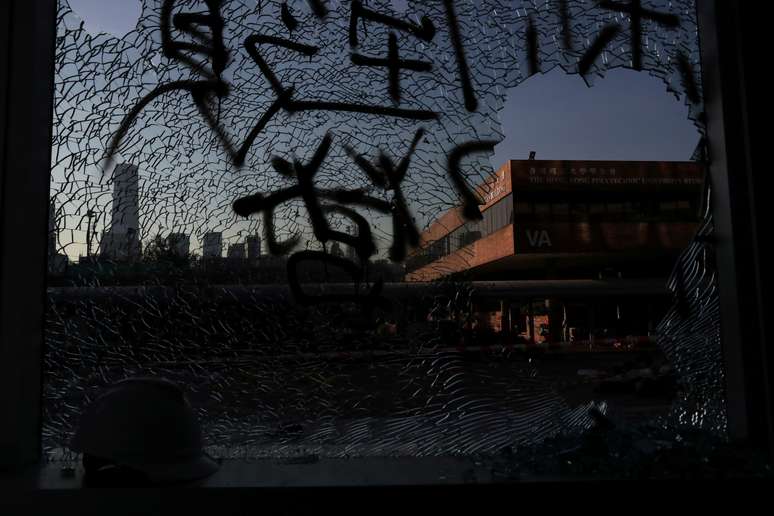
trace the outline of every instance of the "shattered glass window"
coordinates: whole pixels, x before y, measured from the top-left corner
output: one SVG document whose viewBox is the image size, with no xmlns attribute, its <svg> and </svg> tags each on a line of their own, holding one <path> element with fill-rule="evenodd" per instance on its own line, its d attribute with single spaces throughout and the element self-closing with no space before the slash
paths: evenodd
<svg viewBox="0 0 774 516">
<path fill-rule="evenodd" d="M 556 168 L 547 162 L 521 163 L 525 177 L 544 177 L 546 188 L 498 184 L 502 164 L 489 161 L 504 136 L 501 118 L 508 96 L 532 76 L 556 71 L 581 75 L 589 87 L 616 68 L 634 69 L 651 77 L 685 106 L 700 135 L 704 130 L 695 6 L 693 1 L 352 0 L 143 0 L 137 27 L 121 37 L 89 30 L 66 0 L 59 0 L 46 330 L 43 444 L 49 460 L 75 460 L 68 446 L 83 408 L 106 386 L 132 376 L 162 376 L 183 385 L 201 418 L 208 453 L 221 458 L 486 455 L 548 468 L 539 449 L 557 458 L 556 447 L 620 425 L 636 425 L 651 448 L 668 437 L 697 431 L 723 438 L 726 429 L 716 273 L 712 247 L 712 207 L 701 175 L 667 174 L 670 183 L 648 183 L 650 168 L 641 164 L 641 182 L 627 181 L 627 163 Z M 649 283 L 625 266 L 632 253 L 651 246 L 670 270 Z M 667 206 L 680 212 L 681 230 L 649 216 Z M 513 244 L 505 257 L 488 239 L 505 235 Z M 699 150 L 689 170 L 702 169 L 704 157 Z M 486 210 L 509 205 L 508 216 Z M 497 215 L 484 233 L 475 227 Z"/>
</svg>

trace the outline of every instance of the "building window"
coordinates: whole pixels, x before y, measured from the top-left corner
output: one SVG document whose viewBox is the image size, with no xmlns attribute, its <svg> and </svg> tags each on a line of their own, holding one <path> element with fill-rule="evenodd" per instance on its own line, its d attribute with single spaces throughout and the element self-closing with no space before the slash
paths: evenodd
<svg viewBox="0 0 774 516">
<path fill-rule="evenodd" d="M 566 220 L 570 213 L 570 209 L 569 204 L 563 203 L 557 203 L 552 207 L 554 217 L 560 220 Z"/>
<path fill-rule="evenodd" d="M 550 216 L 551 210 L 551 205 L 548 203 L 535 203 L 535 216 L 539 218 L 544 218 Z"/>
<path fill-rule="evenodd" d="M 607 213 L 619 215 L 623 213 L 624 211 L 624 205 L 620 203 L 611 203 L 606 206 Z"/>
</svg>

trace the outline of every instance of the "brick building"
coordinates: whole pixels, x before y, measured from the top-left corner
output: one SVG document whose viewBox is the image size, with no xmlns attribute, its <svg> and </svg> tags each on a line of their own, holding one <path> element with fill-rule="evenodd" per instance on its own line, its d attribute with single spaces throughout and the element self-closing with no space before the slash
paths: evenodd
<svg viewBox="0 0 774 516">
<path fill-rule="evenodd" d="M 443 214 L 422 234 L 421 247 L 407 261 L 407 282 L 425 282 L 450 277 L 472 281 L 565 281 L 567 296 L 550 299 L 504 299 L 490 306 L 477 306 L 479 323 L 498 332 L 514 332 L 532 342 L 579 340 L 649 336 L 669 301 L 662 296 L 640 295 L 633 291 L 616 299 L 592 300 L 594 286 L 586 281 L 582 292 L 573 287 L 580 280 L 640 280 L 641 284 L 664 285 L 680 252 L 688 245 L 698 227 L 703 201 L 704 170 L 696 162 L 598 162 L 511 160 L 477 188 L 483 220 L 464 222 L 459 206 Z"/>
</svg>

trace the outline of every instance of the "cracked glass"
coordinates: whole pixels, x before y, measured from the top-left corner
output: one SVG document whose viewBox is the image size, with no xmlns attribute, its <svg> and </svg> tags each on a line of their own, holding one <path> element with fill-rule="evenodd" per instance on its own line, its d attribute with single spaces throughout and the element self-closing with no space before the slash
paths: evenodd
<svg viewBox="0 0 774 516">
<path fill-rule="evenodd" d="M 262 458 L 473 455 L 522 460 L 535 471 L 543 448 L 555 461 L 557 439 L 581 439 L 610 424 L 638 424 L 671 438 L 695 431 L 722 439 L 726 431 L 716 269 L 712 257 L 712 214 L 701 143 L 693 159 L 680 164 L 520 161 L 492 163 L 495 146 L 506 138 L 502 118 L 508 97 L 532 76 L 553 73 L 581 75 L 589 88 L 618 68 L 638 71 L 684 106 L 699 135 L 704 135 L 700 63 L 694 1 L 687 0 L 630 2 L 482 0 L 414 1 L 142 0 L 137 26 L 122 37 L 89 29 L 66 0 L 58 3 L 45 358 L 43 446 L 48 460 L 76 461 L 69 444 L 82 412 L 105 386 L 133 376 L 161 376 L 182 385 L 201 421 L 206 450 L 218 458 Z M 626 256 L 651 252 L 666 266 L 646 278 L 629 276 Z M 494 239 L 506 234 L 512 246 L 504 257 Z"/>
</svg>

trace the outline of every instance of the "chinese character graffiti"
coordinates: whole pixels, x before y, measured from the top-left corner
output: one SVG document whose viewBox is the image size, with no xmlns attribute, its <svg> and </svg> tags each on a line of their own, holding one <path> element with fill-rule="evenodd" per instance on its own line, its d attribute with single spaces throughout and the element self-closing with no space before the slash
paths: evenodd
<svg viewBox="0 0 774 516">
<path fill-rule="evenodd" d="M 272 304 L 245 285 L 222 282 L 179 289 L 166 301 L 120 295 L 107 309 L 82 302 L 70 313 L 56 305 L 49 314 L 48 395 L 66 409 L 45 421 L 44 440 L 48 450 L 69 427 L 72 392 L 117 373 L 203 371 L 191 385 L 213 399 L 208 411 L 208 434 L 232 444 L 235 434 L 252 444 L 276 435 L 284 443 L 307 429 L 285 423 L 269 429 L 267 422 L 285 418 L 284 408 L 335 416 L 309 431 L 341 446 L 342 453 L 361 453 L 372 445 L 382 453 L 438 454 L 463 449 L 470 452 L 497 450 L 560 430 L 587 428 L 586 407 L 566 411 L 558 398 L 541 392 L 538 414 L 498 419 L 482 432 L 480 425 L 449 427 L 449 414 L 493 418 L 491 406 L 452 395 L 436 395 L 438 389 L 459 390 L 458 363 L 415 361 L 400 372 L 406 397 L 397 408 L 410 411 L 422 394 L 431 393 L 421 415 L 427 425 L 399 422 L 380 426 L 357 421 L 338 434 L 343 412 L 292 383 L 303 375 L 263 353 L 315 355 L 346 327 L 339 307 L 352 305 L 366 314 L 389 310 L 391 284 L 371 272 L 377 261 L 406 262 L 421 245 L 421 230 L 446 210 L 461 206 L 465 219 L 481 219 L 480 203 L 497 195 L 472 189 L 492 173 L 489 155 L 504 135 L 500 115 L 508 93 L 531 76 L 560 69 L 591 82 L 618 66 L 642 71 L 663 80 L 665 89 L 684 98 L 699 126 L 702 97 L 693 0 L 546 1 L 516 0 L 409 0 L 401 12 L 388 0 L 338 2 L 319 0 L 142 0 L 143 11 L 135 29 L 120 37 L 88 33 L 64 0 L 59 7 L 51 189 L 57 213 L 55 246 L 73 260 L 94 255 L 111 233 L 112 195 L 123 181 L 104 160 L 134 164 L 140 239 L 173 262 L 198 253 L 202 263 L 248 263 L 257 254 L 261 266 L 249 270 L 257 275 L 277 263 L 282 276 L 271 277 L 263 287 L 289 290 L 296 303 Z M 695 292 L 713 292 L 712 277 L 677 273 L 672 280 L 676 304 L 662 332 L 689 331 L 691 316 L 706 308 Z M 715 378 L 691 360 L 706 358 L 714 333 L 666 339 L 666 348 L 697 386 Z M 519 377 L 517 382 L 486 378 L 511 400 L 525 395 L 534 407 L 536 379 Z M 468 319 L 472 310 L 470 293 L 428 304 L 460 320 Z M 572 170 L 572 176 L 602 185 L 623 180 L 612 170 Z M 312 284 L 309 264 L 344 282 L 344 290 Z M 337 387 L 330 369 L 303 378 L 325 393 Z M 243 346 L 258 354 L 258 361 L 234 364 L 221 361 Z M 679 415 L 684 421 L 716 422 L 714 403 L 703 419 L 690 409 Z M 536 167 L 532 180 L 550 182 L 557 172 Z M 354 413 L 372 400 L 357 390 Z M 74 383 L 70 369 L 89 373 L 88 381 Z M 697 256 L 689 255 L 686 265 L 707 270 Z M 102 344 L 102 338 L 116 340 L 119 356 Z M 385 319 L 379 327 L 388 335 L 395 324 Z M 233 417 L 241 409 L 261 419 Z M 104 323 L 107 318 L 118 321 L 117 331 Z M 159 232 L 183 238 L 156 239 Z M 545 413 L 561 414 L 546 424 Z M 238 380 L 222 370 L 237 369 Z M 233 397 L 245 403 L 236 412 Z M 415 341 L 436 343 L 420 334 Z M 71 342 L 82 338 L 75 354 Z"/>
<path fill-rule="evenodd" d="M 184 225 L 183 232 L 202 235 L 217 226 L 230 240 L 260 230 L 269 253 L 284 255 L 313 241 L 325 249 L 329 242 L 357 248 L 358 261 L 381 255 L 400 263 L 420 244 L 419 231 L 442 209 L 461 204 L 468 219 L 479 219 L 478 198 L 472 187 L 492 170 L 487 157 L 501 137 L 497 113 L 505 91 L 531 75 L 559 67 L 591 77 L 615 65 L 647 70 L 664 78 L 673 90 L 683 93 L 699 115 L 701 92 L 695 68 L 698 59 L 695 45 L 682 36 L 696 26 L 689 2 L 511 2 L 506 0 L 409 2 L 407 12 L 396 12 L 388 0 L 336 3 L 295 0 L 252 3 L 215 0 L 146 0 L 138 29 L 122 41 L 126 55 L 146 56 L 134 62 L 81 59 L 82 66 L 102 82 L 121 86 L 122 103 L 96 90 L 67 90 L 66 70 L 60 71 L 58 142 L 78 142 L 79 148 L 55 159 L 64 175 L 89 166 L 100 169 L 105 155 L 139 163 L 143 194 L 142 218 L 148 221 L 143 238 L 161 229 Z M 88 197 L 83 210 L 99 211 L 99 193 L 112 179 L 85 181 L 71 198 Z M 68 23 L 66 3 L 62 3 L 62 57 L 75 50 L 78 27 Z M 319 166 L 306 169 L 320 142 L 329 137 L 331 144 Z M 259 202 L 255 209 L 233 211 L 245 198 Z M 95 114 L 78 124 L 66 123 L 85 109 Z M 107 44 L 109 36 L 88 40 L 92 49 Z M 173 204 L 182 202 L 191 206 L 181 218 Z M 350 234 L 342 226 L 358 228 Z"/>
</svg>

